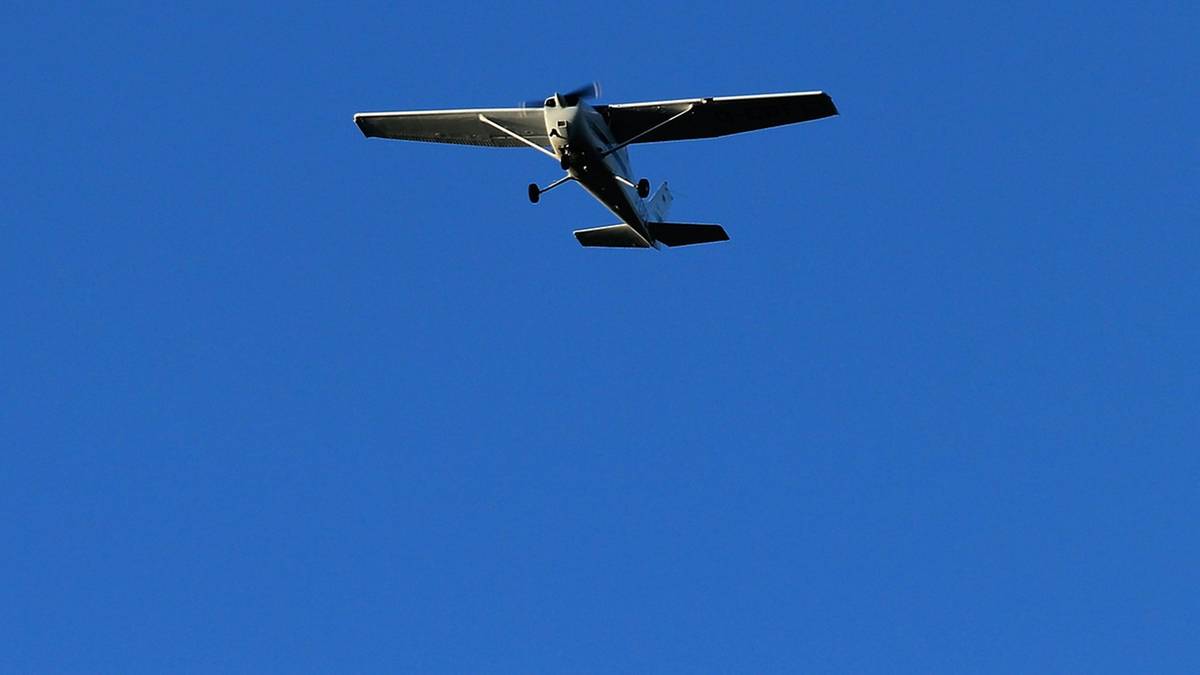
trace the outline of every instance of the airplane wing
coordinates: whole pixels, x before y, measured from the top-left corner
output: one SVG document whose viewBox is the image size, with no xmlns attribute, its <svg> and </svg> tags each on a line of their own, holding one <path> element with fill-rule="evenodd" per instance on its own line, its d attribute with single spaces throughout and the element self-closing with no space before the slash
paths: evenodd
<svg viewBox="0 0 1200 675">
<path fill-rule="evenodd" d="M 528 147 L 519 141 L 482 122 L 479 118 L 480 114 L 526 138 L 533 143 L 545 147 L 551 146 L 546 133 L 543 110 L 539 108 L 501 108 L 495 109 L 434 110 L 428 111 L 357 113 L 354 117 L 355 123 L 366 137 L 497 147 Z"/>
<path fill-rule="evenodd" d="M 817 91 L 791 93 L 703 98 L 596 106 L 605 117 L 618 143 L 637 137 L 634 143 L 640 143 L 709 138 L 819 119 L 839 114 L 829 95 Z M 653 131 L 640 137 L 638 135 L 684 112 L 690 105 L 691 111 Z"/>
</svg>

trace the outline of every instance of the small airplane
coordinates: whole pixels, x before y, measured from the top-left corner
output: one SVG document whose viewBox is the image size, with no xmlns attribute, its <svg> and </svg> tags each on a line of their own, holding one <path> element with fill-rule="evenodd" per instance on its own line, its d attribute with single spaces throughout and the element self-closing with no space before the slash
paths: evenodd
<svg viewBox="0 0 1200 675">
<path fill-rule="evenodd" d="M 627 150 L 630 144 L 708 138 L 820 119 L 839 114 L 830 97 L 821 91 L 687 99 L 592 106 L 586 101 L 599 96 L 599 87 L 594 83 L 566 93 L 556 93 L 542 101 L 527 102 L 526 107 L 357 113 L 353 120 L 366 137 L 497 147 L 529 147 L 554 159 L 567 174 L 541 189 L 535 182 L 528 186 L 528 198 L 535 205 L 543 194 L 569 181 L 577 182 L 622 221 L 617 224 L 574 231 L 577 240 L 586 247 L 659 248 L 660 243 L 670 247 L 729 240 L 721 225 L 667 222 L 672 197 L 665 181 L 651 198 L 648 179 L 633 181 Z"/>
</svg>

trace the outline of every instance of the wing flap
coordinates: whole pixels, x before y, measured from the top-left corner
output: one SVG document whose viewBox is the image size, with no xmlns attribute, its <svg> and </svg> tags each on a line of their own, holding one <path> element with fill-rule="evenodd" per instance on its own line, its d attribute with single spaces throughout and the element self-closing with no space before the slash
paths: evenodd
<svg viewBox="0 0 1200 675">
<path fill-rule="evenodd" d="M 481 114 L 538 145 L 549 148 L 549 140 L 546 135 L 544 117 L 541 109 L 507 108 L 503 109 L 481 109 L 359 113 L 354 116 L 354 121 L 364 136 L 401 140 L 497 147 L 528 147 L 516 139 L 502 134 L 478 119 Z"/>
<path fill-rule="evenodd" d="M 826 93 L 817 91 L 776 94 L 704 98 L 601 106 L 596 107 L 606 118 L 618 142 L 622 142 L 692 107 L 690 113 L 634 141 L 640 143 L 709 138 L 820 119 L 838 114 L 837 108 Z"/>
</svg>

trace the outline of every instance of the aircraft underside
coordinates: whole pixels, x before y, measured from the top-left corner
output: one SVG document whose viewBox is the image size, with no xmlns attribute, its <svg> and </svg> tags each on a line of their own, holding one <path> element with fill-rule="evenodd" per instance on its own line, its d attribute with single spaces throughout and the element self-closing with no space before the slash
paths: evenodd
<svg viewBox="0 0 1200 675">
<path fill-rule="evenodd" d="M 632 180 L 627 148 L 630 144 L 713 137 L 823 118 L 838 114 L 829 96 L 821 92 L 687 99 L 642 103 L 593 106 L 586 102 L 598 94 L 598 87 L 593 85 L 566 93 L 554 95 L 529 107 L 501 109 L 476 109 L 356 114 L 355 121 L 366 137 L 503 147 L 529 147 L 555 160 L 566 174 L 543 188 L 535 184 L 528 185 L 528 197 L 535 205 L 544 194 L 566 183 L 577 182 L 622 221 L 617 224 L 575 231 L 574 235 L 583 247 L 658 248 L 659 244 L 678 246 L 729 240 L 721 225 L 667 222 L 667 215 L 672 199 L 666 182 L 651 197 L 648 179 Z"/>
</svg>

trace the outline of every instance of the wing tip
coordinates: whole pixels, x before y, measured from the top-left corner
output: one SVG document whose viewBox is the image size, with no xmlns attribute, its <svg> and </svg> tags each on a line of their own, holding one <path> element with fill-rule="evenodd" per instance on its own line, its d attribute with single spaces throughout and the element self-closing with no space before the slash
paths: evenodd
<svg viewBox="0 0 1200 675">
<path fill-rule="evenodd" d="M 367 122 L 368 116 L 363 113 L 355 113 L 353 120 L 355 124 L 359 129 L 363 136 L 368 138 L 373 137 L 372 129 L 371 125 Z"/>
<path fill-rule="evenodd" d="M 829 116 L 839 116 L 840 112 L 837 107 L 831 96 L 826 92 L 821 92 L 828 104 L 829 108 Z"/>
</svg>

